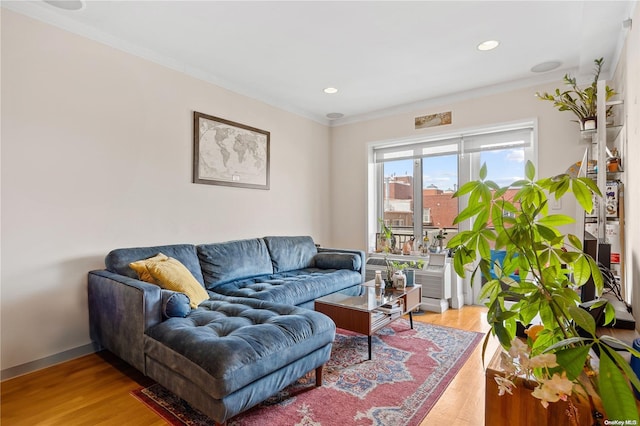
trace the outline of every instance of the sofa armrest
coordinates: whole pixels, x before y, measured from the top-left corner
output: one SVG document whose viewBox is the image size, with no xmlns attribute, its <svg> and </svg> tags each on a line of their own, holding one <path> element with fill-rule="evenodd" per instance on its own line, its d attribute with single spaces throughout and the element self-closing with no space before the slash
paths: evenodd
<svg viewBox="0 0 640 426">
<path fill-rule="evenodd" d="M 89 272 L 88 281 L 88 294 L 90 338 L 99 345 L 107 349 L 145 374 L 144 335 L 146 329 L 162 321 L 162 304 L 161 287 L 104 270 Z"/>
<path fill-rule="evenodd" d="M 343 253 L 351 254 L 359 256 L 360 260 L 360 267 L 357 271 L 361 273 L 362 279 L 361 283 L 365 281 L 365 275 L 366 261 L 365 252 L 361 250 L 328 248 L 320 247 L 318 249 L 318 253 L 324 253 L 328 252 Z"/>
</svg>

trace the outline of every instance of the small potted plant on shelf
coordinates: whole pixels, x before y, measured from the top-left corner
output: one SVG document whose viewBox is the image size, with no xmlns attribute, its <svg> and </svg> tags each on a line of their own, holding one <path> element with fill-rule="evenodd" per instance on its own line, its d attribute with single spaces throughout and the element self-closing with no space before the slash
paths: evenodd
<svg viewBox="0 0 640 426">
<path fill-rule="evenodd" d="M 569 88 L 561 93 L 560 89 L 556 89 L 554 93 L 545 93 L 536 92 L 537 97 L 543 100 L 552 101 L 554 106 L 560 111 L 571 111 L 576 115 L 580 124 L 582 130 L 591 130 L 596 128 L 597 108 L 597 83 L 599 79 L 603 63 L 603 58 L 594 60 L 595 65 L 593 82 L 588 86 L 583 88 L 579 88 L 576 82 L 576 78 L 566 74 L 563 79 L 565 83 Z M 606 86 L 605 100 L 608 100 L 617 93 L 608 86 Z M 607 110 L 607 117 L 611 111 L 611 106 Z"/>
<path fill-rule="evenodd" d="M 389 252 L 393 253 L 395 249 L 396 239 L 391 229 L 385 224 L 384 219 L 378 218 L 378 222 L 380 226 L 380 232 L 378 236 L 379 240 L 378 245 L 382 252 L 389 253 Z"/>
<path fill-rule="evenodd" d="M 411 287 L 415 285 L 415 270 L 424 268 L 425 261 L 421 260 L 401 261 L 395 261 L 387 260 L 387 268 L 393 269 L 394 273 L 397 271 L 401 271 L 405 274 L 406 278 L 406 286 Z"/>
<path fill-rule="evenodd" d="M 551 196 L 557 199 L 571 193 L 582 208 L 590 212 L 593 207 L 592 194 L 602 196 L 591 179 L 566 174 L 535 180 L 535 168 L 529 161 L 525 168 L 526 178 L 502 188 L 486 178 L 486 164 L 481 167 L 479 180 L 466 183 L 455 193 L 454 198 L 469 194 L 469 205 L 457 216 L 454 223 L 472 219 L 472 229 L 460 232 L 449 241 L 448 247 L 454 250 L 453 261 L 455 272 L 462 277 L 472 271 L 472 278 L 479 272 L 486 281 L 478 297 L 488 306 L 487 318 L 493 335 L 497 337 L 504 351 L 501 355 L 504 376 L 496 378 L 501 395 L 512 391 L 514 387 L 526 384 L 525 378 L 537 383 L 531 395 L 540 400 L 543 406 L 559 400 L 582 402 L 589 405 L 595 424 L 601 424 L 603 417 L 609 421 L 618 420 L 640 424 L 632 387 L 640 390 L 640 382 L 627 362 L 610 344 L 615 344 L 639 358 L 640 353 L 616 338 L 596 335 L 596 322 L 590 313 L 579 306 L 580 299 L 577 291 L 591 277 L 600 295 L 603 287 L 602 275 L 595 261 L 582 251 L 581 239 L 574 235 L 561 233 L 559 227 L 575 221 L 569 215 L 549 214 L 548 201 Z M 604 309 L 606 323 L 614 319 L 614 309 L 602 298 L 591 307 Z M 504 250 L 507 254 L 501 264 L 492 262 L 491 245 L 497 250 Z M 527 328 L 527 339 L 515 335 L 519 325 Z M 506 197 L 508 188 L 519 188 L 511 200 Z M 592 350 L 599 354 L 599 365 L 594 368 Z M 518 270 L 519 282 L 512 277 Z"/>
<path fill-rule="evenodd" d="M 445 240 L 448 233 L 446 232 L 442 229 L 441 228 L 435 236 L 429 249 L 430 253 L 439 253 L 443 251 L 444 247 L 444 240 Z"/>
<path fill-rule="evenodd" d="M 388 258 L 388 254 L 393 252 L 395 245 L 395 237 L 389 227 L 385 224 L 384 219 L 378 218 L 378 222 L 380 226 L 380 231 L 379 235 L 381 252 L 383 252 L 386 266 L 385 288 L 389 288 L 392 287 L 392 283 L 393 275 L 396 270 L 394 266 L 394 262 Z"/>
</svg>

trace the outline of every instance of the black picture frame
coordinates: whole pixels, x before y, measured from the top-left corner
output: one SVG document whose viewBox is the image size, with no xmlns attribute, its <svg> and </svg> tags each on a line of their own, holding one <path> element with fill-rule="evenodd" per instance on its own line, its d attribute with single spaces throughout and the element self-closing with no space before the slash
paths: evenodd
<svg viewBox="0 0 640 426">
<path fill-rule="evenodd" d="M 270 186 L 270 132 L 232 121 L 194 111 L 193 116 L 193 183 L 268 190 Z"/>
</svg>

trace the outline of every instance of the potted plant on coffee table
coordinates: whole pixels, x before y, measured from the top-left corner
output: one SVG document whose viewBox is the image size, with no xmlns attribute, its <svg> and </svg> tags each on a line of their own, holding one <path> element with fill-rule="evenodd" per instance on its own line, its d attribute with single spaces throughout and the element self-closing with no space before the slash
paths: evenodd
<svg viewBox="0 0 640 426">
<path fill-rule="evenodd" d="M 463 278 L 469 272 L 482 274 L 486 281 L 479 295 L 488 308 L 487 317 L 493 335 L 497 337 L 503 349 L 502 366 L 509 373 L 497 380 L 501 393 L 510 393 L 514 386 L 520 386 L 522 377 L 534 380 L 537 385 L 531 394 L 546 407 L 551 402 L 576 398 L 588 401 L 592 413 L 602 413 L 609 422 L 616 420 L 639 424 L 638 411 L 632 389 L 640 389 L 640 382 L 627 362 L 610 344 L 615 344 L 636 356 L 640 356 L 632 347 L 611 337 L 596 335 L 596 324 L 589 312 L 578 306 L 580 299 L 577 291 L 591 276 L 600 295 L 604 282 L 596 261 L 582 251 L 581 239 L 574 235 L 561 233 L 559 227 L 574 222 L 570 216 L 549 213 L 548 200 L 571 194 L 587 212 L 593 209 L 592 194 L 601 195 L 591 178 L 572 177 L 566 174 L 535 180 L 535 167 L 529 161 L 525 168 L 526 179 L 517 181 L 506 187 L 500 187 L 487 178 L 486 164 L 481 167 L 479 180 L 465 183 L 453 197 L 469 196 L 468 206 L 457 216 L 454 223 L 472 219 L 471 229 L 460 232 L 449 241 L 448 248 L 454 249 L 453 264 L 457 274 Z M 492 264 L 490 246 L 507 252 L 502 264 Z M 593 308 L 604 307 L 606 321 L 610 322 L 614 316 L 613 308 L 604 300 L 599 300 Z M 517 337 L 518 322 L 527 328 L 535 319 L 540 323 L 529 328 L 527 339 Z M 592 350 L 599 352 L 599 366 L 594 368 Z M 512 199 L 507 198 L 509 188 L 519 189 Z M 509 277 L 519 270 L 519 282 Z M 594 414 L 594 425 L 603 419 Z"/>
</svg>

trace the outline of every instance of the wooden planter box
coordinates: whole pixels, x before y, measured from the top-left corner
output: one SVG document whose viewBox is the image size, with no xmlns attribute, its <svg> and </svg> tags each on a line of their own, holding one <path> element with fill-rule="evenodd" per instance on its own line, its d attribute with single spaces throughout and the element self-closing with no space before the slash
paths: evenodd
<svg viewBox="0 0 640 426">
<path fill-rule="evenodd" d="M 505 376 L 500 367 L 500 354 L 503 349 L 499 347 L 486 369 L 485 380 L 486 391 L 485 398 L 485 425 L 549 426 L 578 425 L 593 425 L 589 404 L 584 401 L 573 402 L 577 409 L 578 423 L 572 421 L 568 414 L 569 402 L 560 401 L 549 404 L 548 408 L 544 408 L 541 404 L 541 400 L 530 395 L 535 387 L 533 382 L 527 382 L 517 383 L 517 387 L 513 389 L 513 395 L 506 394 L 499 397 L 497 384 L 494 379 L 495 375 Z"/>
</svg>

